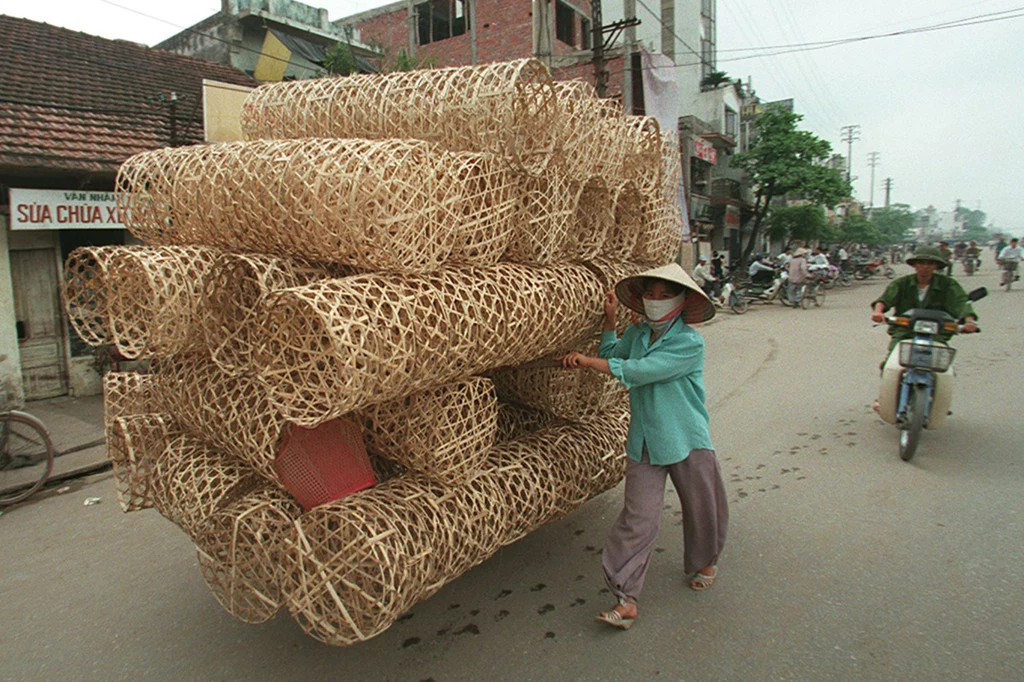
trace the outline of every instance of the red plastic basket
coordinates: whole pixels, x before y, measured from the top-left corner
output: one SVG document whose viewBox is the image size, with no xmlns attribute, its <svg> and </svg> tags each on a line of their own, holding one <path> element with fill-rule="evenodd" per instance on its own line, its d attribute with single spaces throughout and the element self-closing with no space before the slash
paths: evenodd
<svg viewBox="0 0 1024 682">
<path fill-rule="evenodd" d="M 354 492 L 373 486 L 377 482 L 368 458 L 359 423 L 339 418 L 310 429 L 290 424 L 280 446 L 274 468 L 283 487 L 307 510 L 344 497 Z"/>
</svg>

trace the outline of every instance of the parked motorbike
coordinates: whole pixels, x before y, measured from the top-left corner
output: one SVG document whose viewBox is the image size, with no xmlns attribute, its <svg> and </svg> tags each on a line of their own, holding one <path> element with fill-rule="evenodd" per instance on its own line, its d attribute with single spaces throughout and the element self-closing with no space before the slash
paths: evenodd
<svg viewBox="0 0 1024 682">
<path fill-rule="evenodd" d="M 894 348 L 883 368 L 879 397 L 879 414 L 885 422 L 896 425 L 900 429 L 899 454 L 904 461 L 910 461 L 918 447 L 922 431 L 940 429 L 949 413 L 954 381 L 953 360 L 957 351 L 936 338 L 941 333 L 961 333 L 964 326 L 944 311 L 917 308 L 906 311 L 902 316 L 886 316 L 887 325 L 908 328 L 913 332 L 913 337 L 902 341 Z M 968 299 L 976 302 L 987 295 L 987 290 L 983 287 L 968 293 Z"/>
<path fill-rule="evenodd" d="M 892 267 L 887 264 L 884 257 L 878 257 L 873 259 L 864 261 L 858 261 L 854 263 L 854 270 L 853 275 L 855 279 L 862 280 L 877 274 L 883 274 L 889 279 L 894 278 L 896 273 Z"/>
<path fill-rule="evenodd" d="M 742 314 L 747 311 L 750 302 L 758 302 L 769 303 L 777 299 L 781 300 L 785 294 L 780 297 L 780 292 L 785 292 L 785 285 L 788 280 L 788 276 L 784 271 L 776 270 L 771 278 L 765 278 L 737 279 L 727 282 L 722 291 L 722 302 L 726 305 L 736 314 Z"/>
</svg>

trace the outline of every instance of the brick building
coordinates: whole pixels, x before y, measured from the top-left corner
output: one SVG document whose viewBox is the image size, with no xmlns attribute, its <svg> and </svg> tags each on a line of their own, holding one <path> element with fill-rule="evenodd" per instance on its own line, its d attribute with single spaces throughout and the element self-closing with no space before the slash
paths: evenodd
<svg viewBox="0 0 1024 682">
<path fill-rule="evenodd" d="M 119 165 L 133 154 L 161 147 L 204 142 L 204 86 L 224 89 L 257 85 L 250 77 L 232 68 L 119 40 L 110 40 L 32 21 L 0 15 L 0 312 L 0 406 L 19 405 L 23 400 L 99 391 L 92 352 L 69 328 L 60 299 L 63 261 L 71 250 L 82 245 L 121 244 L 130 239 L 117 215 L 113 199 L 114 182 Z"/>
</svg>

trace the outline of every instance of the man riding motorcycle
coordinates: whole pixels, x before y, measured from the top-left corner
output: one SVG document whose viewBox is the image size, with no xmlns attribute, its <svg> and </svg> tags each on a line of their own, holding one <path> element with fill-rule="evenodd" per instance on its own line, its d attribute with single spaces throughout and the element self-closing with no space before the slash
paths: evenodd
<svg viewBox="0 0 1024 682">
<path fill-rule="evenodd" d="M 915 272 L 895 279 L 889 284 L 881 296 L 872 303 L 872 321 L 879 324 L 885 321 L 885 311 L 892 308 L 898 316 L 913 308 L 925 308 L 945 311 L 957 319 L 964 318 L 963 334 L 977 331 L 977 316 L 962 286 L 952 277 L 937 272 L 950 264 L 943 258 L 938 248 L 925 246 L 918 248 L 905 262 L 914 268 Z M 890 353 L 899 341 L 913 336 L 913 332 L 907 328 L 890 327 L 889 333 L 892 337 L 888 349 Z M 940 341 L 948 342 L 952 335 L 948 333 L 937 336 Z"/>
</svg>

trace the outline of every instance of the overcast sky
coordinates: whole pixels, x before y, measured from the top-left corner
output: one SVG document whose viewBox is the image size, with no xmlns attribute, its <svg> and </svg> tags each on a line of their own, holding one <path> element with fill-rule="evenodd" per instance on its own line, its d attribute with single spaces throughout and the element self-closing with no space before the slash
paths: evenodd
<svg viewBox="0 0 1024 682">
<path fill-rule="evenodd" d="M 1024 15 L 999 21 L 991 20 L 1024 14 L 1023 0 L 718 0 L 718 66 L 733 78 L 752 79 L 753 88 L 764 101 L 794 97 L 797 111 L 805 115 L 802 126 L 832 143 L 837 152 L 847 154 L 840 129 L 848 124 L 861 126 L 852 154 L 856 194 L 866 203 L 872 198 L 868 152 L 879 152 L 874 191 L 875 206 L 884 203 L 883 179 L 892 177 L 892 201 L 950 211 L 958 199 L 971 209 L 982 208 L 996 227 L 1024 235 L 1024 216 L 1016 201 L 1024 176 L 1024 85 Z M 220 10 L 219 0 L 176 0 L 170 4 L 143 0 L 0 0 L 0 13 L 24 17 L 107 37 L 154 44 Z M 899 32 L 968 18 L 978 17 L 976 25 L 859 41 L 828 48 L 750 58 L 752 48 L 794 45 Z M 310 0 L 306 3 L 327 8 L 332 20 L 387 3 L 381 0 Z"/>
</svg>

